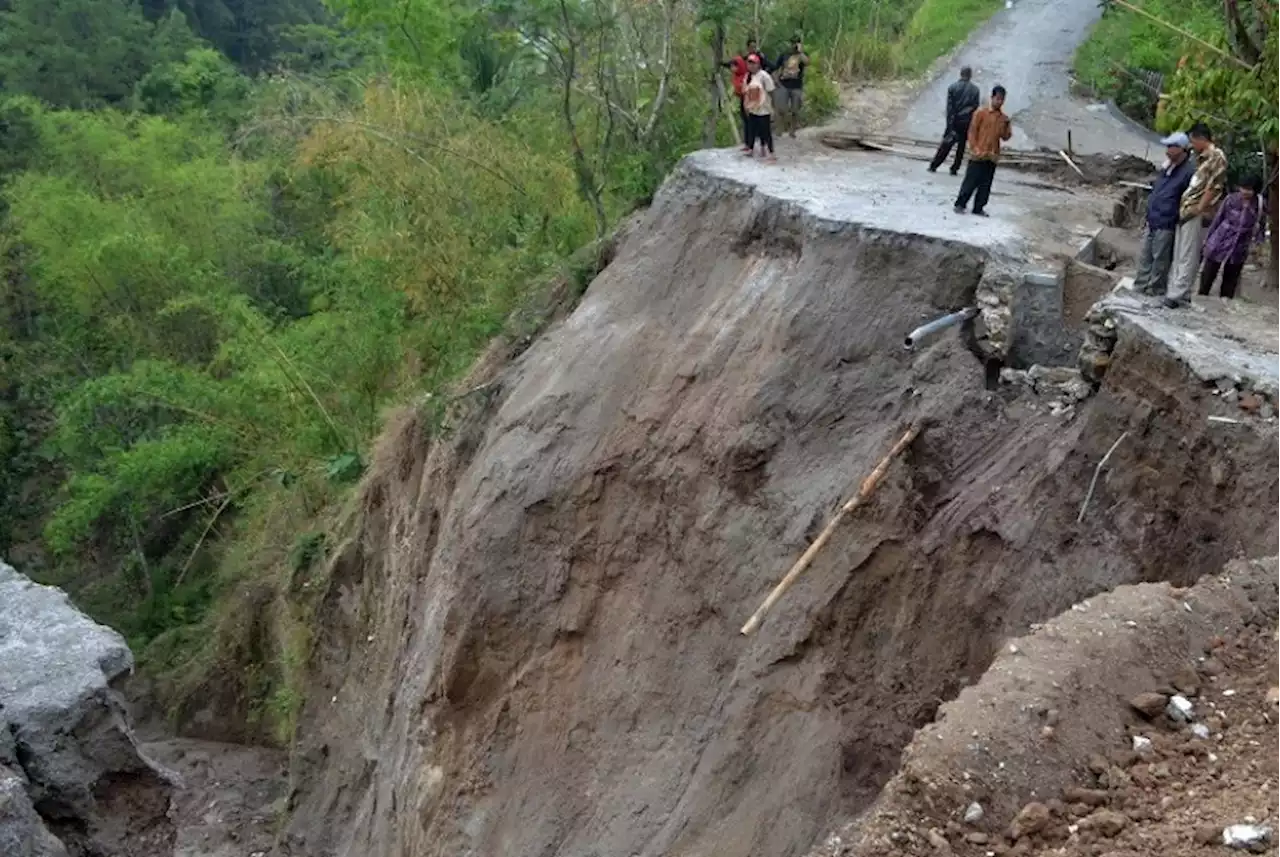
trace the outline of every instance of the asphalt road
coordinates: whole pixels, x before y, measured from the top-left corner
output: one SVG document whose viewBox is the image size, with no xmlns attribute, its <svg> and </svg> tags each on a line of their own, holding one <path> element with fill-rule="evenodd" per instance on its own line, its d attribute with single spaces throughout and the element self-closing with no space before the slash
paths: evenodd
<svg viewBox="0 0 1280 857">
<path fill-rule="evenodd" d="M 993 85 L 1002 84 L 1009 91 L 1005 109 L 1013 118 L 1014 136 L 1009 145 L 1015 148 L 1065 148 L 1069 128 L 1074 149 L 1082 153 L 1129 153 L 1158 162 L 1163 156 L 1157 137 L 1117 115 L 1106 104 L 1093 104 L 1069 95 L 1069 74 L 1074 53 L 1102 13 L 1097 0 L 1014 0 L 1011 7 L 1000 11 L 970 38 L 940 75 L 926 86 L 893 132 L 919 138 L 941 136 L 944 128 L 946 88 L 956 79 L 960 68 L 968 64 L 974 71 L 974 81 L 987 97 Z"/>
</svg>

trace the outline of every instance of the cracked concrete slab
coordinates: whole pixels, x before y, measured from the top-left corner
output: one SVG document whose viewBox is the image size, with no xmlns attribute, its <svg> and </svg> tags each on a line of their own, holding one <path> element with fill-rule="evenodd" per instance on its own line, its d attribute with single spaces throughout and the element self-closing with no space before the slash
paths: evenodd
<svg viewBox="0 0 1280 857">
<path fill-rule="evenodd" d="M 1207 385 L 1228 378 L 1236 386 L 1261 393 L 1275 401 L 1280 383 L 1280 350 L 1277 326 L 1280 321 L 1276 305 L 1265 306 L 1215 298 L 1199 298 L 1189 307 L 1173 310 L 1163 307 L 1157 299 L 1123 290 L 1104 297 L 1095 307 L 1095 311 L 1104 313 L 1116 321 L 1118 328 L 1130 326 L 1162 344 Z"/>
<path fill-rule="evenodd" d="M 819 218 L 905 234 L 913 234 L 962 243 L 1013 259 L 1031 269 L 1058 255 L 1072 255 L 1106 220 L 1115 203 L 1111 195 L 1087 189 L 1065 189 L 1044 181 L 1042 177 L 1006 170 L 998 172 L 987 218 L 956 214 L 952 210 L 960 179 L 948 175 L 928 174 L 920 162 L 888 155 L 807 147 L 782 153 L 775 165 L 741 155 L 734 149 L 696 151 L 685 159 L 685 166 L 749 186 L 770 197 L 793 203 Z"/>
</svg>

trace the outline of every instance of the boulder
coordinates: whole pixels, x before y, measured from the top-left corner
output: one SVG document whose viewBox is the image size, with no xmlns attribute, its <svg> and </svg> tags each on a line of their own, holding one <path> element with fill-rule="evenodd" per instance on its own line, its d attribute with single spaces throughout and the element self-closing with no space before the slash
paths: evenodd
<svg viewBox="0 0 1280 857">
<path fill-rule="evenodd" d="M 7 772 L 1 792 L 14 798 L 0 807 L 0 843 L 16 842 L 12 851 L 0 849 L 0 853 L 60 854 L 46 845 L 21 845 L 41 841 L 23 832 L 35 821 L 25 807 L 30 806 L 55 830 L 75 830 L 77 838 L 106 854 L 122 853 L 123 843 L 97 839 L 99 830 L 153 831 L 168 824 L 164 815 L 172 785 L 170 777 L 141 754 L 126 719 L 123 700 L 111 684 L 132 672 L 133 657 L 121 635 L 80 613 L 61 590 L 37 584 L 0 562 L 0 711 L 7 723 L 0 746 L 0 769 Z M 105 819 L 99 807 L 121 789 L 149 799 L 130 802 L 146 809 L 145 817 Z M 18 790 L 25 794 L 26 804 L 16 799 Z"/>
<path fill-rule="evenodd" d="M 67 857 L 68 853 L 63 843 L 50 832 L 35 809 L 26 791 L 27 782 L 25 777 L 7 765 L 0 764 L 0 853 L 8 857 Z"/>
</svg>

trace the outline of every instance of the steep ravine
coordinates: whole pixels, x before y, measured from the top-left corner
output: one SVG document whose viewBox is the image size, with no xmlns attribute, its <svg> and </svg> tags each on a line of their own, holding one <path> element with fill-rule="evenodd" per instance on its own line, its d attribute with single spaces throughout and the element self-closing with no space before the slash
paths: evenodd
<svg viewBox="0 0 1280 857">
<path fill-rule="evenodd" d="M 912 733 L 985 669 L 1003 640 L 1099 591 L 1141 580 L 1191 581 L 1237 554 L 1276 554 L 1277 447 L 1274 427 L 1248 426 L 1226 434 L 1205 421 L 1198 390 L 1165 358 L 1123 341 L 1101 391 L 1066 420 L 984 387 L 981 367 L 952 334 L 918 355 L 902 351 L 902 335 L 923 319 L 969 303 L 987 260 L 982 251 L 962 244 L 824 220 L 686 164 L 672 176 L 573 314 L 507 367 L 485 374 L 442 440 L 429 441 L 424 419 L 405 414 L 383 437 L 355 532 L 332 560 L 317 621 L 310 691 L 298 732 L 285 850 L 299 854 L 426 855 L 798 855 L 869 803 L 892 774 Z M 846 525 L 753 638 L 739 636 L 738 627 L 843 498 L 911 421 L 926 427 L 865 509 Z M 1075 520 L 1094 466 L 1123 430 L 1131 437 L 1115 454 L 1082 525 Z"/>
</svg>

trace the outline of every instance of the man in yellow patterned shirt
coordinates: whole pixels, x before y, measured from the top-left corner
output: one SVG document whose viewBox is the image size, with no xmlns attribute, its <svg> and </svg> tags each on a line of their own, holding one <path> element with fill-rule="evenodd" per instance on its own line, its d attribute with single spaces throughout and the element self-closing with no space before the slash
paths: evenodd
<svg viewBox="0 0 1280 857">
<path fill-rule="evenodd" d="M 1189 130 L 1189 137 L 1197 159 L 1196 171 L 1181 201 L 1179 213 L 1179 224 L 1176 231 L 1172 264 L 1164 303 L 1166 307 L 1174 308 L 1188 304 L 1193 283 L 1199 271 L 1202 242 L 1202 230 L 1212 219 L 1225 191 L 1227 174 L 1227 161 L 1224 153 L 1213 144 L 1210 129 L 1203 123 L 1197 123 Z"/>
</svg>

